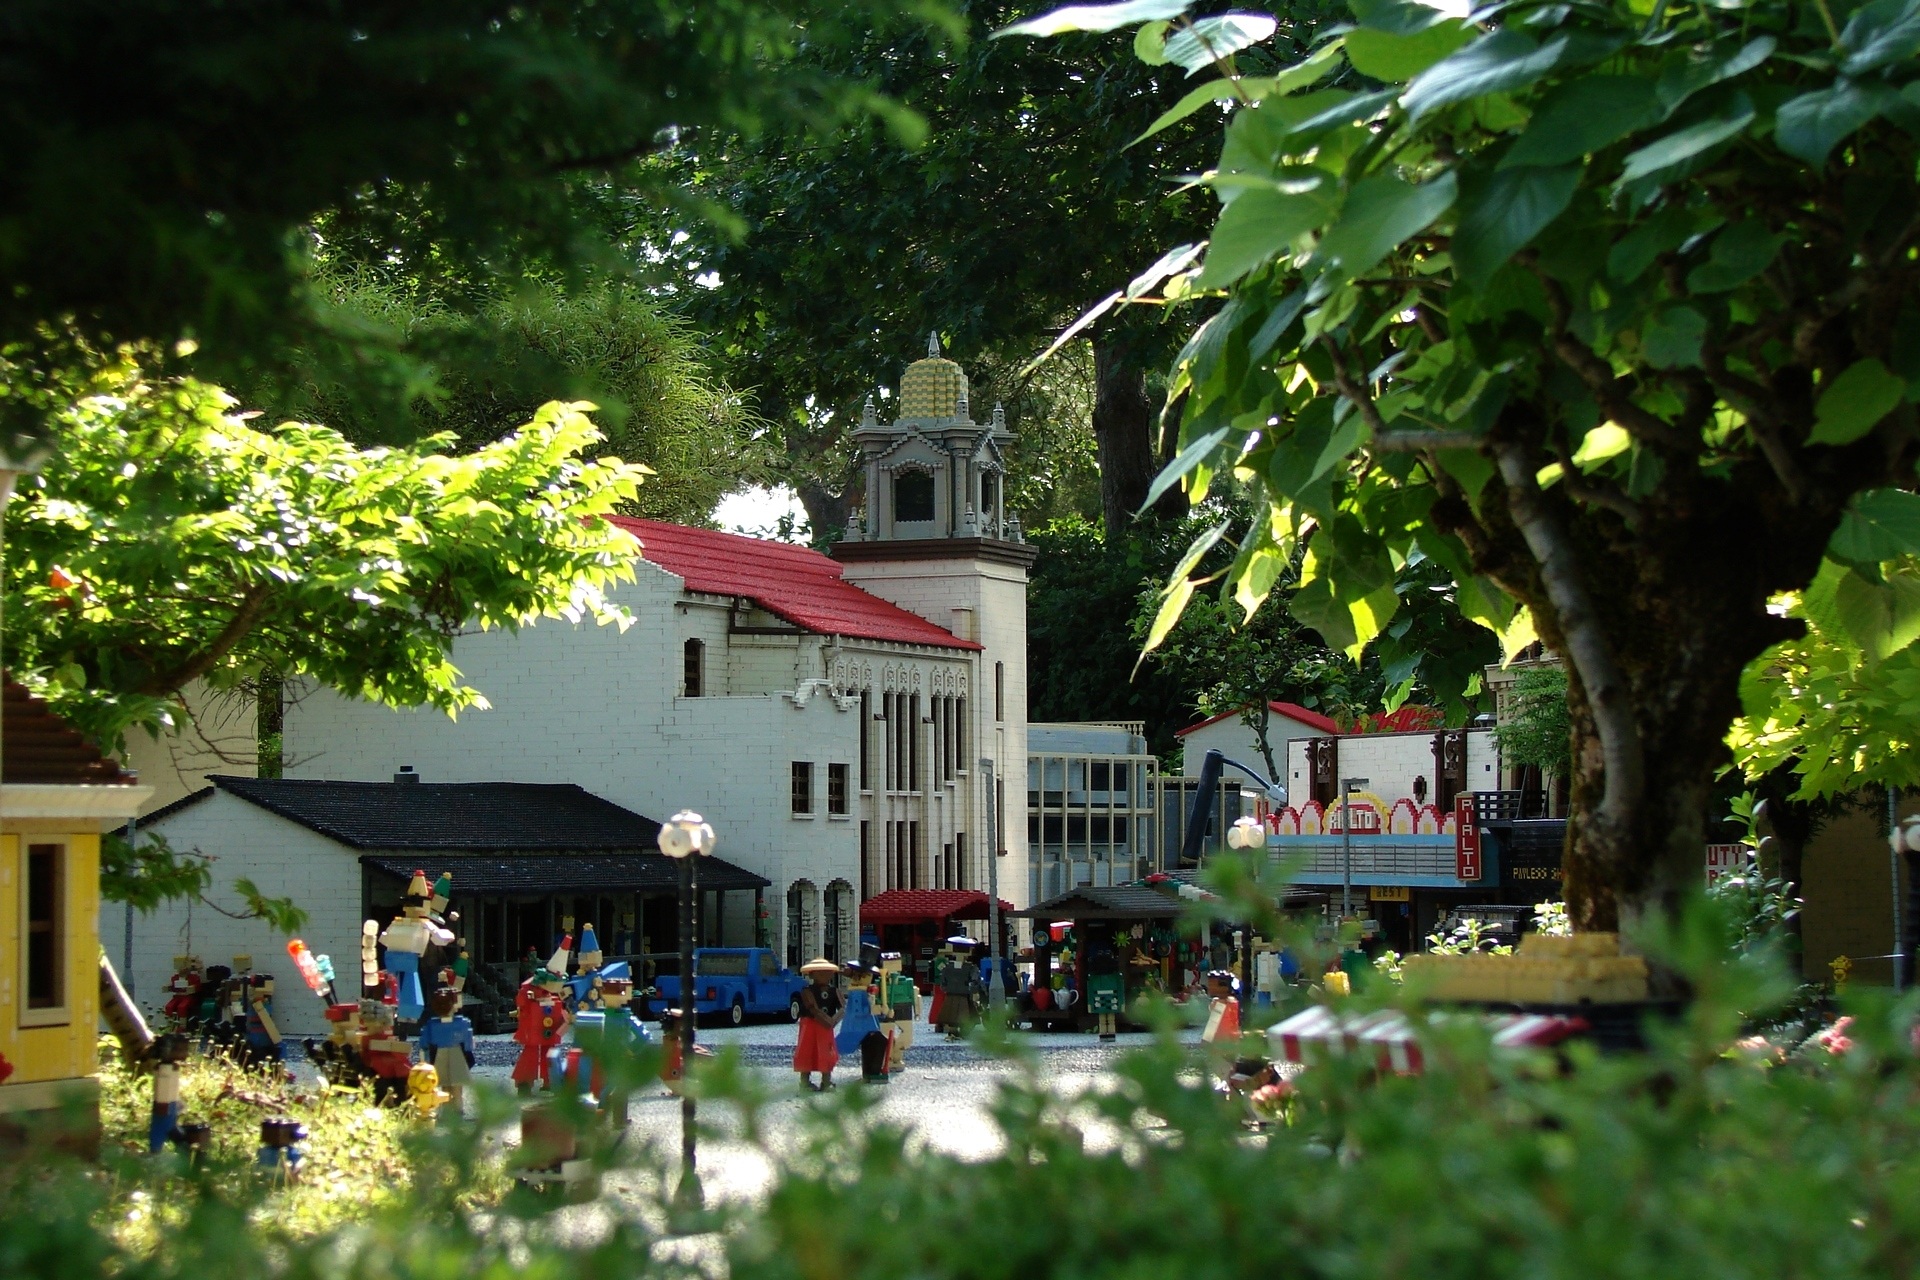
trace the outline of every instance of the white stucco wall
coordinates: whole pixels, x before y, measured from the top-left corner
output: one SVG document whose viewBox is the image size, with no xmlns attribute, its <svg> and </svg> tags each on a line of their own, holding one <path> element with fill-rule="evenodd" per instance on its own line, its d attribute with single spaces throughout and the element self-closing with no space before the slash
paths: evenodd
<svg viewBox="0 0 1920 1280">
<path fill-rule="evenodd" d="M 311 917 L 300 935 L 314 953 L 332 955 L 343 994 L 358 996 L 361 916 L 361 873 L 357 852 L 216 788 L 213 794 L 141 830 L 163 835 L 175 851 L 200 851 L 216 858 L 208 899 L 229 911 L 242 909 L 232 881 L 243 875 L 267 897 L 289 897 Z M 174 903 L 134 919 L 132 977 L 136 1002 L 150 1014 L 166 1001 L 165 985 L 177 954 L 197 954 L 204 965 L 231 964 L 234 953 L 251 954 L 256 971 L 274 975 L 276 1020 L 286 1035 L 324 1034 L 324 1006 L 302 982 L 285 950 L 289 938 L 258 920 L 234 920 L 206 907 Z M 114 902 L 101 908 L 101 941 L 117 967 L 122 964 L 126 908 Z"/>
<path fill-rule="evenodd" d="M 1266 767 L 1254 730 L 1237 715 L 1230 715 L 1185 734 L 1180 739 L 1183 749 L 1182 776 L 1197 777 L 1205 754 L 1210 750 L 1219 750 L 1227 757 L 1265 773 Z M 1324 730 L 1273 711 L 1269 721 L 1268 736 L 1276 764 L 1285 772 L 1289 742 L 1328 735 Z M 1281 779 L 1291 793 L 1294 788 L 1291 780 Z"/>
</svg>

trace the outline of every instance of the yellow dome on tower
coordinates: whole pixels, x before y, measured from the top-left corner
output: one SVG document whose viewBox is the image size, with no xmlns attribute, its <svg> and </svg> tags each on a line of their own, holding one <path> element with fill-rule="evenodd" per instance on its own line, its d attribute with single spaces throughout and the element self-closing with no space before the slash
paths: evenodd
<svg viewBox="0 0 1920 1280">
<path fill-rule="evenodd" d="M 965 418 L 967 414 L 968 386 L 964 373 L 958 364 L 941 356 L 938 338 L 936 334 L 930 336 L 928 358 L 910 364 L 903 374 L 900 386 L 900 400 L 897 417 L 901 419 L 946 419 Z"/>
</svg>

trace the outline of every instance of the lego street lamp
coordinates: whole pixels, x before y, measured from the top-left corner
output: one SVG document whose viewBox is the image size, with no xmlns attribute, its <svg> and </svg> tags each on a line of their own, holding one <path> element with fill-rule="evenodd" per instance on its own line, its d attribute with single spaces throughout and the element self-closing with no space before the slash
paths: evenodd
<svg viewBox="0 0 1920 1280">
<path fill-rule="evenodd" d="M 683 1205 L 696 1208 L 702 1199 L 696 1172 L 696 1104 L 690 1078 L 694 1058 L 697 1005 L 694 981 L 694 958 L 697 874 L 697 857 L 711 855 L 716 843 L 714 829 L 696 812 L 684 810 L 674 814 L 661 827 L 656 840 L 662 853 L 678 862 L 680 871 L 680 1001 L 682 1148 L 682 1176 L 676 1195 Z"/>
<path fill-rule="evenodd" d="M 1264 848 L 1266 841 L 1265 825 L 1256 817 L 1248 815 L 1240 818 L 1231 825 L 1226 836 L 1227 844 L 1233 849 L 1246 851 Z"/>
<path fill-rule="evenodd" d="M 1361 789 L 1370 785 L 1370 779 L 1362 777 L 1347 777 L 1342 782 L 1342 847 L 1343 871 L 1342 920 L 1348 920 L 1353 918 L 1352 897 L 1352 856 L 1351 845 L 1352 797 Z"/>
</svg>

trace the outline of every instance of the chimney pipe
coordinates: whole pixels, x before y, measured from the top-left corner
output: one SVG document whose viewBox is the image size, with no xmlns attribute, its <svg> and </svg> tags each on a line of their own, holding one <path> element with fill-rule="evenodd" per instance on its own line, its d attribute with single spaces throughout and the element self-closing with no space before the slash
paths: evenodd
<svg viewBox="0 0 1920 1280">
<path fill-rule="evenodd" d="M 411 765 L 403 765 L 398 772 L 393 775 L 392 781 L 397 784 L 417 784 L 420 780 L 420 776 Z"/>
</svg>

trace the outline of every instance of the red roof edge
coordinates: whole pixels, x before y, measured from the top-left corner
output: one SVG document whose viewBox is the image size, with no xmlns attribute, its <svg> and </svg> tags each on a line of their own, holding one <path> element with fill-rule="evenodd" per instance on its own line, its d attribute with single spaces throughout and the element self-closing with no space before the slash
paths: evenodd
<svg viewBox="0 0 1920 1280">
<path fill-rule="evenodd" d="M 1328 735 L 1340 735 L 1342 731 L 1334 720 L 1322 714 L 1295 703 L 1279 701 L 1273 701 L 1268 704 L 1270 710 L 1317 729 Z M 1183 737 L 1228 718 L 1241 714 L 1240 708 L 1215 715 L 1174 732 L 1176 737 Z"/>
</svg>

